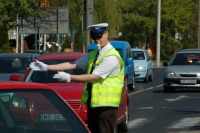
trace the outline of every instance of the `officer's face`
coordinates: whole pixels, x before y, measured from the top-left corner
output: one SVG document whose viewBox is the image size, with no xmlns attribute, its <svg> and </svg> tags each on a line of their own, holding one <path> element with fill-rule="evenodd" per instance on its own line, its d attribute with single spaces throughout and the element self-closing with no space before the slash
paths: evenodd
<svg viewBox="0 0 200 133">
<path fill-rule="evenodd" d="M 95 44 L 100 44 L 101 48 L 105 46 L 108 42 L 108 32 L 104 32 L 101 37 L 102 38 L 97 39 L 97 37 L 94 41 Z"/>
</svg>

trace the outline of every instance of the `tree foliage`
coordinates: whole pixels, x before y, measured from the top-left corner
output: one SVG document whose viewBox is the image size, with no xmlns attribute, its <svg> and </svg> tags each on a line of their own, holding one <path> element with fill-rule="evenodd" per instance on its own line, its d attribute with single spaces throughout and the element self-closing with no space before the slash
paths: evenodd
<svg viewBox="0 0 200 133">
<path fill-rule="evenodd" d="M 109 25 L 109 30 L 111 37 L 112 38 L 118 36 L 118 32 L 122 29 L 120 28 L 122 25 L 122 15 L 119 11 L 119 7 L 118 9 L 119 4 L 118 1 L 114 0 L 94 0 L 94 23 L 108 23 Z"/>
<path fill-rule="evenodd" d="M 155 40 L 157 28 L 157 1 L 153 0 L 93 0 L 94 8 L 94 23 L 101 23 L 105 22 L 109 23 L 110 39 L 118 37 L 118 33 L 122 31 L 122 36 L 120 39 L 121 40 L 129 41 L 132 47 L 139 46 L 144 45 L 142 44 L 148 45 L 151 39 L 155 47 L 157 41 Z M 197 48 L 198 5 L 198 0 L 162 0 L 161 3 L 161 58 L 165 59 L 169 58 L 169 55 L 178 49 L 183 48 Z M 11 27 L 16 25 L 16 14 L 24 18 L 31 16 L 36 16 L 42 18 L 39 5 L 40 0 L 0 0 L 0 29 L 6 31 Z M 70 32 L 68 36 L 73 36 L 74 40 L 74 44 L 75 49 L 82 49 L 84 41 L 84 34 L 85 34 L 82 30 L 83 16 L 83 0 L 51 0 L 50 3 L 51 7 L 67 7 L 69 10 L 69 30 Z M 8 42 L 2 40 L 3 38 L 6 39 L 5 34 L 1 33 L 0 46 Z M 154 37 L 150 39 L 149 38 L 150 33 Z"/>
<path fill-rule="evenodd" d="M 30 16 L 40 16 L 39 5 L 39 0 L 1 0 L 0 3 L 0 27 L 1 31 L 5 31 L 0 33 L 1 38 L 0 39 L 0 47 L 8 47 L 8 34 L 4 34 L 7 33 L 8 33 L 8 29 L 11 28 L 16 27 L 17 13 L 19 17 L 21 17 L 26 18 Z"/>
<path fill-rule="evenodd" d="M 161 20 L 161 41 L 162 43 L 161 47 L 161 51 L 163 51 L 161 54 L 162 58 L 168 58 L 170 57 L 166 54 L 163 54 L 169 52 L 166 50 L 175 51 L 181 48 L 193 48 L 197 47 L 197 31 L 197 27 L 198 5 L 197 1 L 191 0 L 183 0 L 185 1 L 177 0 L 176 1 L 172 0 L 162 1 L 162 8 L 161 15 L 162 13 Z"/>
<path fill-rule="evenodd" d="M 146 43 L 148 34 L 151 33 L 153 33 L 156 25 L 156 3 L 155 1 L 147 0 L 149 1 L 139 0 L 129 0 L 123 1 L 125 0 L 120 0 L 120 7 L 122 15 L 123 20 L 122 31 L 124 33 L 123 35 L 123 39 L 129 41 L 133 47 L 136 46 Z"/>
</svg>

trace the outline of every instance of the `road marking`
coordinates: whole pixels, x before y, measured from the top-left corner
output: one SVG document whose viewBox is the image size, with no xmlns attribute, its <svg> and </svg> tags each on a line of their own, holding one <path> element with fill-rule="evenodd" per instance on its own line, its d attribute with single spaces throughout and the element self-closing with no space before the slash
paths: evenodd
<svg viewBox="0 0 200 133">
<path fill-rule="evenodd" d="M 182 95 L 178 97 L 173 99 L 163 99 L 168 101 L 171 102 L 178 101 L 179 100 L 183 100 L 181 99 L 188 97 L 184 95 Z"/>
<path fill-rule="evenodd" d="M 177 122 L 170 126 L 169 128 L 178 129 L 182 128 L 181 129 L 185 128 L 183 129 L 187 128 L 192 127 L 198 123 L 199 121 L 200 123 L 200 117 L 194 117 L 190 118 L 184 118 L 179 121 L 178 120 L 178 124 Z"/>
<path fill-rule="evenodd" d="M 137 107 L 139 108 L 134 108 L 137 109 L 153 109 L 155 107 Z"/>
<path fill-rule="evenodd" d="M 129 129 L 131 129 L 135 128 L 139 126 L 141 126 L 150 121 L 152 120 L 148 118 L 137 118 L 137 119 L 130 121 L 129 121 L 128 125 Z"/>
<path fill-rule="evenodd" d="M 163 86 L 163 84 L 158 85 L 156 86 L 157 88 Z"/>
<path fill-rule="evenodd" d="M 129 93 L 129 96 L 132 95 L 146 91 L 150 90 L 163 86 L 163 84 L 159 85 L 158 85 L 154 87 L 150 87 L 146 89 L 137 91 L 132 93 Z"/>
</svg>

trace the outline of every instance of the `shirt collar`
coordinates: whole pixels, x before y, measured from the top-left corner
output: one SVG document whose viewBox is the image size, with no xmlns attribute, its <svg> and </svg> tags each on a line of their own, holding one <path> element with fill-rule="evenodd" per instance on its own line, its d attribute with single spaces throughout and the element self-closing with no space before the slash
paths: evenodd
<svg viewBox="0 0 200 133">
<path fill-rule="evenodd" d="M 99 54 L 100 56 L 107 52 L 109 50 L 113 48 L 113 47 L 110 43 L 110 42 L 106 45 L 101 49 L 100 48 Z"/>
</svg>

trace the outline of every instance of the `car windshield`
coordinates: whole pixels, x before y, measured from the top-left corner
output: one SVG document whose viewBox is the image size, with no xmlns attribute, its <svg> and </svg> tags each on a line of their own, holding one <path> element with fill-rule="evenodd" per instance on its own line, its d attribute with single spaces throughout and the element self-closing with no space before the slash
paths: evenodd
<svg viewBox="0 0 200 133">
<path fill-rule="evenodd" d="M 132 51 L 134 61 L 135 60 L 144 60 L 145 59 L 144 54 L 144 52 L 142 51 Z"/>
<path fill-rule="evenodd" d="M 52 83 L 63 82 L 61 81 L 57 80 L 59 79 L 54 79 L 53 77 L 55 73 L 56 75 L 57 71 L 33 71 L 31 70 L 26 79 L 26 82 L 31 82 L 46 83 Z M 60 63 L 69 62 L 73 63 L 76 60 L 44 60 L 46 61 L 41 61 L 47 64 L 56 64 Z M 76 70 L 72 70 L 64 71 L 67 73 L 77 75 L 86 74 L 86 71 L 81 69 L 74 69 Z"/>
<path fill-rule="evenodd" d="M 0 129 L 1 133 L 16 133 L 16 131 L 22 133 L 79 133 L 79 131 L 87 132 L 85 128 L 78 118 L 68 105 L 57 96 L 54 92 L 47 90 L 29 90 L 26 89 L 22 90 L 12 90 L 8 91 L 4 90 L 0 90 Z"/>
<path fill-rule="evenodd" d="M 170 65 L 199 65 L 200 63 L 200 53 L 177 53 L 177 55 L 176 53 L 169 64 Z"/>
<path fill-rule="evenodd" d="M 29 57 L 6 57 L 2 58 L 4 57 L 0 57 L 0 64 L 1 62 L 0 69 L 0 73 L 25 73 L 25 72 L 31 61 L 31 58 Z"/>
</svg>

